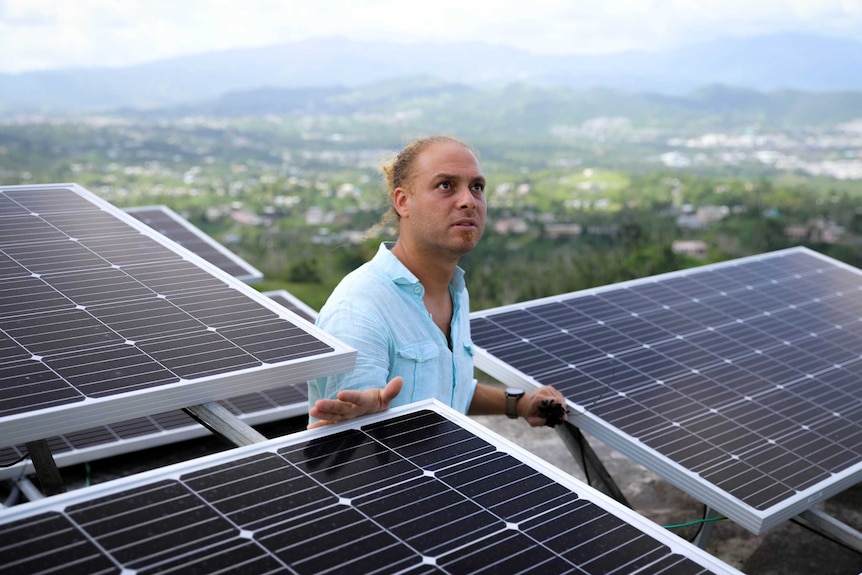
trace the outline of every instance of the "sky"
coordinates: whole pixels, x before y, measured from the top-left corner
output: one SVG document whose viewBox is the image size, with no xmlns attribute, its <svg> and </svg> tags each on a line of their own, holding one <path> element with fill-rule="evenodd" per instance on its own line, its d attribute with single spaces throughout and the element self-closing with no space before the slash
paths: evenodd
<svg viewBox="0 0 862 575">
<path fill-rule="evenodd" d="M 178 56 L 235 48 L 282 44 L 310 38 L 344 37 L 359 40 L 384 40 L 402 43 L 474 41 L 508 45 L 538 53 L 606 53 L 634 50 L 656 51 L 722 37 L 795 31 L 862 40 L 862 0 L 425 0 L 139 0 L 0 0 L 0 72 L 7 73 L 80 67 L 120 67 Z"/>
</svg>

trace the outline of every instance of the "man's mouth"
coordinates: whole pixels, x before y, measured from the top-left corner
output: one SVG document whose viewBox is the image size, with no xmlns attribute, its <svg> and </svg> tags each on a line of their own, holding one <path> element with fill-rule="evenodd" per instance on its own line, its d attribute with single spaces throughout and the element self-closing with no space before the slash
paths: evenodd
<svg viewBox="0 0 862 575">
<path fill-rule="evenodd" d="M 478 228 L 478 221 L 474 219 L 462 219 L 453 223 L 453 227 L 462 228 L 467 228 L 474 229 Z"/>
</svg>

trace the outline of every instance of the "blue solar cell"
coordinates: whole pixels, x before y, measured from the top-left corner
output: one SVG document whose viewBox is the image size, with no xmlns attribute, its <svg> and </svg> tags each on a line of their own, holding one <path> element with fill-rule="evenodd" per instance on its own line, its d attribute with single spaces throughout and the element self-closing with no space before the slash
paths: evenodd
<svg viewBox="0 0 862 575">
<path fill-rule="evenodd" d="M 804 493 L 817 500 L 862 475 L 862 450 L 855 439 L 845 441 L 842 436 L 857 438 L 856 422 L 837 425 L 841 406 L 862 404 L 862 390 L 849 374 L 862 358 L 862 273 L 805 249 L 795 249 L 529 302 L 473 313 L 472 321 L 477 367 L 508 384 L 529 387 L 539 384 L 555 385 L 584 416 L 579 424 L 645 465 L 660 460 L 662 475 L 682 488 L 700 493 L 708 502 L 755 532 L 805 508 Z M 805 462 L 806 472 L 778 465 L 788 452 Z M 552 325 L 543 332 L 541 323 L 525 321 L 535 313 Z M 567 333 L 560 335 L 560 322 L 566 322 Z M 690 471 L 701 475 L 692 481 Z M 759 468 L 761 451 L 766 459 Z"/>
</svg>

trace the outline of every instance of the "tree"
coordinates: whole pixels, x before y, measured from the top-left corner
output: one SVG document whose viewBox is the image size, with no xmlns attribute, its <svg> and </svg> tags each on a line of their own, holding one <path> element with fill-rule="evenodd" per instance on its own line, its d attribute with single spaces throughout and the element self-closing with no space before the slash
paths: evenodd
<svg viewBox="0 0 862 575">
<path fill-rule="evenodd" d="M 321 277 L 318 268 L 318 263 L 316 259 L 303 259 L 293 263 L 290 267 L 288 277 L 290 282 L 301 283 L 321 283 Z"/>
</svg>

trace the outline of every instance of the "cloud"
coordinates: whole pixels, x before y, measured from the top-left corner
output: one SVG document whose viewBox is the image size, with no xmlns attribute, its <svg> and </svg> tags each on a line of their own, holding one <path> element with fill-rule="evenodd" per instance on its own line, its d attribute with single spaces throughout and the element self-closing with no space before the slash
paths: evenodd
<svg viewBox="0 0 862 575">
<path fill-rule="evenodd" d="M 183 0 L 75 0 L 69 3 L 52 0 L 0 0 L 0 72 L 80 66 L 120 66 L 194 53 L 289 42 L 311 37 L 321 38 L 339 36 L 362 40 L 417 41 L 481 41 L 545 53 L 594 53 L 636 49 L 657 50 L 733 34 L 745 35 L 794 30 L 862 38 L 862 2 L 855 0 L 607 0 L 598 3 L 591 0 L 440 0 L 422 3 L 399 0 L 369 0 L 361 3 L 350 0 Z"/>
</svg>

